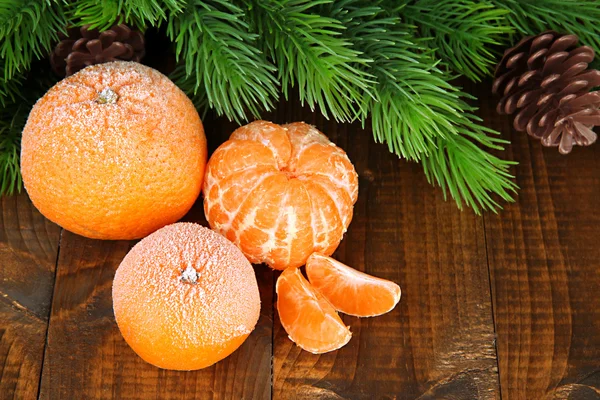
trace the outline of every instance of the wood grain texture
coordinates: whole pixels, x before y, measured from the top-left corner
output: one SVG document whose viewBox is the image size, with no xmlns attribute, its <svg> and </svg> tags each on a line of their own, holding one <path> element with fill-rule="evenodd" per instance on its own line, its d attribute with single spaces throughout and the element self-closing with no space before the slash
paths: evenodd
<svg viewBox="0 0 600 400">
<path fill-rule="evenodd" d="M 516 168 L 516 182 L 521 188 L 515 204 L 508 205 L 497 215 L 489 214 L 485 216 L 487 247 L 491 271 L 495 318 L 498 344 L 499 369 L 503 399 L 600 399 L 600 247 L 598 243 L 600 232 L 600 146 L 596 145 L 586 148 L 575 147 L 569 156 L 561 156 L 556 149 L 543 148 L 540 143 L 512 130 L 510 118 L 496 116 L 490 97 L 481 95 L 483 114 L 487 124 L 498 130 L 513 143 L 506 152 L 508 157 L 521 163 Z M 482 95 L 488 89 L 484 86 L 479 88 Z"/>
<path fill-rule="evenodd" d="M 25 194 L 1 197 L 0 232 L 0 399 L 34 399 L 37 395 L 51 298 L 60 233 L 60 228 L 43 218 L 33 206 Z"/>
<path fill-rule="evenodd" d="M 360 178 L 359 196 L 353 221 L 335 257 L 353 267 L 399 283 L 403 291 L 402 299 L 396 309 L 384 316 L 362 319 L 344 316 L 345 323 L 350 326 L 353 336 L 349 344 L 338 351 L 322 355 L 315 355 L 302 351 L 289 340 L 276 316 L 274 330 L 274 376 L 273 399 L 441 399 L 499 399 L 497 370 L 489 282 L 482 220 L 469 212 L 459 212 L 454 204 L 443 200 L 440 190 L 428 185 L 419 166 L 400 161 L 383 146 L 373 144 L 371 133 L 355 125 L 336 124 L 288 110 L 278 122 L 303 119 L 313 123 L 346 151 L 356 167 Z"/>
</svg>

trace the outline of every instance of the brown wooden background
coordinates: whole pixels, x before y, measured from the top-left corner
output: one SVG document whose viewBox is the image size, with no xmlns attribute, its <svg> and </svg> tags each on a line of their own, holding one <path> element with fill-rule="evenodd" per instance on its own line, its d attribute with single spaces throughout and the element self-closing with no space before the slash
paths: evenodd
<svg viewBox="0 0 600 400">
<path fill-rule="evenodd" d="M 24 195 L 1 198 L 0 265 L 0 399 L 296 399 L 600 399 L 600 144 L 587 148 L 576 148 L 568 157 L 512 131 L 509 118 L 496 116 L 488 85 L 467 88 L 478 97 L 484 122 L 513 142 L 503 156 L 521 163 L 512 170 L 521 189 L 514 204 L 506 204 L 503 212 L 476 217 L 470 210 L 459 211 L 453 203 L 444 201 L 441 190 L 428 185 L 419 166 L 398 160 L 382 145 L 374 144 L 369 129 L 331 122 L 294 103 L 281 103 L 277 112 L 267 117 L 277 122 L 305 121 L 314 124 L 347 151 L 360 176 L 360 193 L 353 222 L 335 257 L 356 268 L 398 282 L 404 291 L 402 301 L 392 313 L 374 319 L 343 318 L 353 331 L 352 341 L 339 351 L 319 356 L 304 352 L 289 341 L 273 311 L 273 284 L 276 276 L 264 266 L 256 266 L 262 294 L 262 315 L 256 330 L 237 352 L 209 369 L 193 372 L 163 371 L 142 362 L 123 341 L 115 324 L 111 304 L 111 283 L 116 268 L 133 243 L 90 240 L 63 230 L 43 218 Z M 212 149 L 232 131 L 235 125 L 214 119 L 204 122 Z M 185 219 L 204 222 L 200 201 Z"/>
</svg>

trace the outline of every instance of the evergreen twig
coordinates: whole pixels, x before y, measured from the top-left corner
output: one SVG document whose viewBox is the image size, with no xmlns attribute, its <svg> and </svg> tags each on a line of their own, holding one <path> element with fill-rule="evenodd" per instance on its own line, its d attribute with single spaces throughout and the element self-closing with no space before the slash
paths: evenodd
<svg viewBox="0 0 600 400">
<path fill-rule="evenodd" d="M 209 1 L 191 0 L 183 15 L 169 20 L 167 31 L 171 39 L 175 42 L 176 56 L 184 62 L 173 75 L 176 82 L 184 91 L 194 98 L 196 104 L 207 104 L 219 114 L 239 122 L 247 119 L 247 112 L 258 118 L 262 109 L 269 110 L 273 108 L 273 101 L 278 98 L 277 81 L 274 75 L 275 67 L 267 61 L 255 44 L 257 38 L 256 34 L 248 33 L 248 27 L 241 9 L 226 0 L 213 0 Z"/>
<path fill-rule="evenodd" d="M 514 42 L 524 35 L 536 35 L 547 30 L 553 30 L 563 33 L 569 33 L 577 35 L 580 39 L 581 43 L 593 47 L 596 53 L 600 53 L 600 3 L 596 0 L 491 0 L 498 8 L 509 11 L 508 18 L 511 24 L 516 30 L 517 38 L 513 38 Z"/>
<path fill-rule="evenodd" d="M 496 8 L 490 0 L 419 0 L 405 7 L 402 11 L 402 15 L 408 23 L 418 26 L 420 35 L 431 40 L 429 46 L 436 48 L 436 55 L 440 58 L 452 69 L 456 72 L 464 75 L 470 79 L 476 81 L 489 74 L 498 59 L 498 50 L 496 46 L 506 43 L 506 39 L 514 30 L 506 16 L 510 13 L 507 9 Z"/>
<path fill-rule="evenodd" d="M 448 81 L 449 77 L 438 68 L 432 50 L 425 46 L 426 42 L 413 40 L 412 27 L 403 24 L 393 10 L 386 9 L 383 1 L 361 0 L 346 0 L 337 2 L 333 11 L 347 28 L 346 34 L 364 54 L 374 60 L 368 69 L 378 78 L 372 89 L 375 99 L 365 96 L 367 106 L 363 108 L 370 111 L 372 129 L 376 142 L 387 142 L 389 150 L 409 160 L 422 162 L 429 181 L 435 182 L 454 198 L 460 208 L 463 203 L 473 208 L 476 213 L 486 209 L 495 210 L 498 206 L 493 194 L 509 202 L 516 187 L 508 171 L 510 163 L 488 153 L 487 149 L 501 149 L 506 142 L 497 137 L 498 133 L 482 126 L 479 119 L 472 113 L 476 110 L 465 102 L 466 95 Z M 365 112 L 363 122 L 369 116 Z"/>
<path fill-rule="evenodd" d="M 171 15 L 175 15 L 182 12 L 186 4 L 186 0 L 79 0 L 70 4 L 67 13 L 69 20 L 78 26 L 90 25 L 90 28 L 95 28 L 102 31 L 108 29 L 115 24 L 122 23 L 127 23 L 135 26 L 142 31 L 148 26 L 158 26 Z"/>
<path fill-rule="evenodd" d="M 66 19 L 62 8 L 64 4 L 58 0 L 0 0 L 0 58 L 3 62 L 3 78 L 0 82 L 0 88 L 3 92 L 7 92 L 8 81 L 12 79 L 15 74 L 28 70 L 33 59 L 46 57 L 53 42 L 58 41 L 58 32 L 65 31 Z"/>
<path fill-rule="evenodd" d="M 5 192 L 19 188 L 18 152 L 21 117 L 30 102 L 25 75 L 34 59 L 44 58 L 67 24 L 84 25 L 105 29 L 116 23 L 125 22 L 143 29 L 165 23 L 180 63 L 172 77 L 192 98 L 198 107 L 215 109 L 218 114 L 240 121 L 272 108 L 280 89 L 287 98 L 292 87 L 297 87 L 301 102 L 337 120 L 370 122 L 375 140 L 387 143 L 391 151 L 410 160 L 421 162 L 429 180 L 438 184 L 461 205 L 467 204 L 477 211 L 496 208 L 498 197 L 509 201 L 515 188 L 508 171 L 510 163 L 488 153 L 488 149 L 501 149 L 505 143 L 492 131 L 482 126 L 467 102 L 468 96 L 452 83 L 450 70 L 476 80 L 484 76 L 498 59 L 494 45 L 514 42 L 523 35 L 536 34 L 549 29 L 578 35 L 582 42 L 600 52 L 600 10 L 594 0 L 172 0 L 0 0 L 0 105 L 4 108 L 0 114 L 0 189 Z"/>
<path fill-rule="evenodd" d="M 21 88 L 24 78 L 24 72 L 18 72 L 13 75 L 11 79 L 6 79 L 0 75 L 0 106 L 4 107 L 13 102 L 17 100 L 21 95 Z M 0 59 L 0 71 L 5 71 L 5 64 L 4 60 Z"/>
<path fill-rule="evenodd" d="M 278 68 L 282 91 L 287 100 L 290 87 L 298 86 L 301 104 L 307 103 L 313 111 L 317 106 L 325 117 L 332 117 L 339 121 L 353 121 L 357 116 L 363 93 L 371 86 L 370 75 L 364 67 L 370 62 L 345 39 L 340 34 L 346 29 L 337 19 L 319 15 L 319 7 L 324 4 L 331 4 L 333 0 L 243 0 L 252 30 L 258 34 L 261 49 L 274 61 Z"/>
<path fill-rule="evenodd" d="M 21 174 L 19 166 L 21 133 L 27 119 L 29 108 L 26 103 L 13 103 L 5 107 L 0 108 L 0 195 L 10 195 L 16 192 L 21 192 L 22 184 Z"/>
</svg>

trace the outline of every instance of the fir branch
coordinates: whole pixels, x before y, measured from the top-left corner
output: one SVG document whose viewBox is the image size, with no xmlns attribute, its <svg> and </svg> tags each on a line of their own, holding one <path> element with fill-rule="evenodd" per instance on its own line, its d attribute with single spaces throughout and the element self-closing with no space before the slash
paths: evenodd
<svg viewBox="0 0 600 400">
<path fill-rule="evenodd" d="M 19 163 L 20 157 L 20 147 L 21 133 L 27 119 L 29 108 L 26 104 L 22 103 L 18 104 L 14 103 L 6 107 L 0 108 L 0 195 L 10 195 L 16 192 L 20 192 L 22 187 L 22 181 Z"/>
<path fill-rule="evenodd" d="M 507 35 L 514 31 L 507 16 L 510 12 L 505 9 L 496 8 L 490 0 L 419 0 L 404 8 L 402 14 L 406 21 L 419 27 L 420 36 L 431 39 L 430 45 L 436 49 L 436 55 L 455 71 L 475 81 L 480 81 L 481 77 L 488 75 L 498 59 L 498 54 L 493 50 L 493 46 L 506 43 Z"/>
<path fill-rule="evenodd" d="M 512 180 L 514 176 L 509 173 L 509 168 L 516 163 L 504 160 L 489 153 L 485 148 L 503 150 L 503 146 L 509 142 L 496 137 L 498 133 L 478 125 L 476 129 L 465 127 L 459 127 L 459 134 L 443 138 L 438 137 L 429 146 L 428 155 L 421 160 L 426 177 L 431 184 L 435 183 L 441 187 L 446 199 L 448 192 L 461 210 L 463 202 L 478 214 L 483 210 L 495 211 L 502 206 L 495 200 L 494 195 L 508 202 L 514 201 L 512 196 L 516 191 L 517 187 Z"/>
<path fill-rule="evenodd" d="M 108 29 L 115 24 L 122 23 L 126 23 L 135 26 L 142 31 L 148 26 L 152 26 L 157 27 L 171 15 L 175 15 L 182 12 L 186 4 L 186 0 L 79 0 L 74 2 L 70 3 L 67 14 L 71 22 L 78 26 L 88 25 L 92 28 L 98 29 L 102 31 Z"/>
<path fill-rule="evenodd" d="M 9 103 L 13 102 L 21 96 L 21 87 L 24 80 L 24 74 L 21 72 L 17 72 L 12 78 L 8 80 L 1 76 L 0 77 L 0 106 L 5 107 Z M 5 64 L 4 60 L 0 59 L 0 70 L 5 70 Z"/>
<path fill-rule="evenodd" d="M 373 133 L 377 142 L 387 142 L 390 151 L 410 160 L 422 162 L 428 179 L 438 184 L 454 198 L 460 208 L 464 204 L 473 208 L 476 213 L 488 209 L 494 210 L 498 205 L 493 199 L 494 194 L 508 201 L 512 199 L 511 193 L 517 188 L 510 178 L 508 170 L 511 163 L 490 155 L 486 149 L 501 149 L 506 142 L 496 137 L 497 133 L 480 125 L 478 118 L 472 114 L 475 110 L 464 101 L 470 97 L 448 82 L 449 77 L 437 68 L 437 62 L 432 56 L 432 50 L 425 47 L 424 42 L 413 40 L 411 28 L 400 21 L 396 12 L 384 9 L 381 2 L 364 0 L 342 0 L 333 11 L 347 28 L 346 33 L 361 52 L 373 59 L 370 70 L 378 80 L 372 89 L 375 99 L 365 96 L 366 109 L 370 110 Z M 363 123 L 367 117 L 366 112 L 363 116 Z"/>
<path fill-rule="evenodd" d="M 498 8 L 510 11 L 508 18 L 520 35 L 536 35 L 548 30 L 554 30 L 560 33 L 576 34 L 580 39 L 581 43 L 592 47 L 596 53 L 600 53 L 600 3 L 596 0 L 491 0 Z"/>
<path fill-rule="evenodd" d="M 0 0 L 0 57 L 3 61 L 3 80 L 6 84 L 16 73 L 26 71 L 34 58 L 40 59 L 47 56 L 53 42 L 58 40 L 58 32 L 64 32 L 66 24 L 66 19 L 62 9 L 62 2 L 55 0 Z M 3 86 L 3 91 L 7 92 L 7 87 Z"/>
<path fill-rule="evenodd" d="M 274 75 L 275 67 L 267 61 L 255 44 L 258 35 L 248 32 L 248 25 L 243 19 L 244 15 L 241 9 L 226 0 L 205 1 L 195 0 L 190 2 L 183 15 L 169 20 L 167 32 L 176 45 L 176 56 L 184 62 L 175 73 L 176 83 L 192 97 L 203 96 L 195 99 L 195 103 L 206 103 L 218 113 L 239 122 L 247 119 L 246 110 L 258 119 L 261 109 L 270 110 L 278 96 L 277 81 Z"/>
<path fill-rule="evenodd" d="M 316 106 L 327 119 L 330 115 L 338 121 L 350 121 L 356 118 L 363 93 L 368 91 L 371 85 L 370 76 L 365 67 L 370 61 L 352 47 L 352 43 L 340 35 L 346 29 L 337 19 L 319 15 L 320 6 L 324 4 L 332 4 L 334 0 L 242 0 L 246 4 L 248 17 L 251 22 L 252 31 L 258 34 L 261 47 L 277 66 L 284 96 L 288 98 L 289 89 L 297 84 L 301 103 L 307 103 L 313 111 Z"/>
</svg>

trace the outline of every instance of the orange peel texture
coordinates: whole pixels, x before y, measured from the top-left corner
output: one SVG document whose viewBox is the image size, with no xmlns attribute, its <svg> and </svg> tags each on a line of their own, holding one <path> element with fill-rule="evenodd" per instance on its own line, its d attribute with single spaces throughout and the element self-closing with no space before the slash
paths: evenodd
<svg viewBox="0 0 600 400">
<path fill-rule="evenodd" d="M 114 279 L 112 293 L 115 318 L 124 339 L 137 354 L 147 362 L 161 368 L 177 370 L 194 370 L 207 367 L 226 357 L 238 348 L 253 330 L 259 318 L 260 308 L 259 292 L 253 268 L 237 247 L 217 233 L 193 223 L 176 223 L 160 229 L 136 244 L 126 256 L 118 268 Z"/>
<path fill-rule="evenodd" d="M 32 109 L 22 135 L 21 168 L 24 185 L 33 203 L 44 216 L 68 230 L 90 238 L 107 239 L 134 239 L 143 237 L 163 226 L 179 220 L 193 205 L 201 189 L 207 155 L 206 142 L 201 121 L 191 101 L 167 77 L 148 67 L 133 62 L 113 62 L 91 66 L 59 82 L 44 95 Z"/>
</svg>

